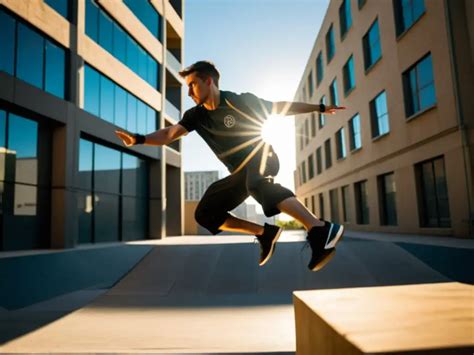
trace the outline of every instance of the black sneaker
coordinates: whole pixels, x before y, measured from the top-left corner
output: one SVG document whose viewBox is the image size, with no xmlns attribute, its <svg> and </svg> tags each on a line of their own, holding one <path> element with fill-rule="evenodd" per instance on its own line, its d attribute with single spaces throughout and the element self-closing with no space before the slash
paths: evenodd
<svg viewBox="0 0 474 355">
<path fill-rule="evenodd" d="M 308 233 L 307 238 L 312 250 L 312 256 L 308 268 L 313 271 L 317 271 L 323 268 L 332 258 L 335 254 L 335 247 L 342 236 L 344 231 L 344 226 L 329 222 L 323 221 L 326 225 L 319 227 L 313 227 Z"/>
<path fill-rule="evenodd" d="M 261 235 L 256 235 L 257 238 L 260 244 L 260 258 L 259 265 L 262 266 L 270 259 L 273 254 L 275 249 L 275 245 L 282 231 L 282 228 L 272 225 L 265 223 L 264 228 L 264 233 Z"/>
</svg>

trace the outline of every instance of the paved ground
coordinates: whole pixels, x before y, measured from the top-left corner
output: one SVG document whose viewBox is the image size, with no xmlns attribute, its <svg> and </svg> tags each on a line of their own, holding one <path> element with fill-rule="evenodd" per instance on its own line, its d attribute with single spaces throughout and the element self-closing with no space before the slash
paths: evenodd
<svg viewBox="0 0 474 355">
<path fill-rule="evenodd" d="M 363 287 L 457 281 L 474 283 L 474 276 L 469 272 L 474 252 L 474 242 L 441 238 L 418 237 L 348 233 L 338 248 L 336 256 L 326 268 L 314 274 L 306 269 L 310 251 L 303 248 L 302 233 L 285 233 L 277 247 L 276 254 L 265 267 L 258 267 L 258 248 L 250 237 L 236 236 L 166 238 L 162 241 L 148 241 L 131 244 L 134 248 L 152 247 L 151 251 L 113 287 L 89 287 L 21 308 L 0 310 L 0 353 L 18 352 L 135 353 L 289 353 L 295 352 L 295 342 L 292 294 L 293 290 Z"/>
</svg>

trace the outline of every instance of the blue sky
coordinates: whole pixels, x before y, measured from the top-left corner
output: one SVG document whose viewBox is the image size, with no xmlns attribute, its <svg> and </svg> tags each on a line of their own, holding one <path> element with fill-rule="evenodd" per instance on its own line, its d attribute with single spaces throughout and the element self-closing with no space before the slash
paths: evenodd
<svg viewBox="0 0 474 355">
<path fill-rule="evenodd" d="M 328 6 L 329 0 L 185 0 L 185 44 L 184 65 L 188 66 L 196 61 L 206 59 L 215 63 L 221 74 L 220 89 L 238 92 L 251 92 L 262 98 L 275 101 L 292 100 Z M 183 138 L 183 165 L 185 171 L 214 170 L 226 171 L 224 165 L 217 160 L 211 151 L 197 134 L 194 132 Z M 277 181 L 293 190 L 293 172 L 295 168 L 294 137 L 294 118 L 284 117 L 280 127 L 285 138 L 281 145 L 275 148 L 280 157 L 281 168 Z M 188 109 L 195 104 L 186 97 L 184 109 Z"/>
</svg>

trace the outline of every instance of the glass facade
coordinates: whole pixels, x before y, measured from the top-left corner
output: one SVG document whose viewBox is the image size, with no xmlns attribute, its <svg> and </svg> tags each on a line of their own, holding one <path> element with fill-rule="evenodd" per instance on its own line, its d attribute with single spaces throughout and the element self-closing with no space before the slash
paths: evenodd
<svg viewBox="0 0 474 355">
<path fill-rule="evenodd" d="M 337 83 L 336 79 L 334 79 L 330 86 L 330 96 L 331 104 L 334 105 L 338 106 L 339 104 L 339 100 L 337 87 Z"/>
<path fill-rule="evenodd" d="M 149 0 L 124 0 L 124 2 L 130 9 L 134 14 L 145 26 L 153 35 L 156 38 L 161 42 L 163 41 L 162 34 L 162 17 L 156 10 L 150 2 Z"/>
<path fill-rule="evenodd" d="M 84 86 L 84 109 L 90 113 L 131 132 L 136 132 L 142 134 L 146 134 L 157 130 L 157 114 L 155 110 L 138 99 L 88 65 L 85 65 Z"/>
<path fill-rule="evenodd" d="M 436 96 L 433 73 L 431 53 L 429 54 L 404 73 L 403 78 L 406 116 L 409 117 L 419 112 L 436 104 Z"/>
<path fill-rule="evenodd" d="M 45 0 L 46 3 L 62 16 L 67 19 L 70 20 L 70 7 L 71 1 L 69 0 Z"/>
<path fill-rule="evenodd" d="M 445 170 L 444 157 L 440 157 L 416 165 L 417 186 L 420 214 L 420 223 L 421 227 L 439 227 L 444 228 L 451 227 L 451 223 L 447 183 Z"/>
<path fill-rule="evenodd" d="M 146 234 L 146 225 L 148 209 L 147 194 L 147 186 L 148 174 L 146 162 L 139 158 L 81 138 L 80 145 L 78 171 L 78 193 L 79 233 L 79 243 L 104 242 L 144 239 Z"/>
<path fill-rule="evenodd" d="M 340 128 L 336 133 L 336 153 L 337 159 L 342 159 L 346 157 L 347 153 L 346 151 L 345 138 L 344 128 Z"/>
<path fill-rule="evenodd" d="M 382 225 L 391 225 L 396 226 L 398 223 L 397 219 L 396 196 L 396 187 L 393 173 L 388 173 L 378 177 L 379 191 L 379 200 L 381 208 L 381 216 L 380 220 Z"/>
<path fill-rule="evenodd" d="M 425 9 L 424 0 L 394 0 L 394 9 L 395 13 L 396 25 L 397 37 L 406 31 L 425 13 Z"/>
<path fill-rule="evenodd" d="M 344 38 L 347 32 L 350 28 L 352 25 L 352 17 L 351 13 L 350 0 L 343 0 L 343 1 L 339 9 L 339 17 L 341 38 Z"/>
<path fill-rule="evenodd" d="M 328 65 L 330 61 L 331 61 L 335 54 L 335 40 L 333 26 L 331 25 L 326 35 L 326 47 L 327 61 Z"/>
<path fill-rule="evenodd" d="M 382 50 L 380 40 L 380 35 L 378 18 L 372 25 L 367 33 L 363 38 L 364 60 L 366 70 L 373 66 L 382 56 Z"/>
<path fill-rule="evenodd" d="M 65 98 L 65 76 L 66 54 L 65 49 L 45 38 L 39 33 L 7 13 L 0 9 L 0 42 L 2 50 L 0 52 L 0 69 L 24 81 L 56 96 L 63 99 Z"/>
<path fill-rule="evenodd" d="M 316 71 L 317 85 L 319 85 L 323 79 L 324 75 L 324 70 L 323 61 L 322 52 L 320 52 L 317 57 L 316 64 Z"/>
<path fill-rule="evenodd" d="M 343 77 L 344 93 L 347 95 L 351 90 L 355 88 L 355 73 L 353 57 L 352 54 L 346 63 L 343 68 Z"/>
<path fill-rule="evenodd" d="M 390 130 L 389 125 L 389 118 L 385 90 L 374 99 L 370 102 L 370 106 L 372 129 L 372 136 L 373 138 L 389 133 Z"/>
<path fill-rule="evenodd" d="M 355 187 L 356 212 L 356 222 L 359 224 L 369 224 L 369 211 L 368 200 L 367 181 L 366 180 L 355 183 L 354 187 Z"/>
<path fill-rule="evenodd" d="M 361 115 L 357 114 L 349 120 L 350 140 L 350 150 L 354 150 L 358 149 L 362 147 L 361 136 L 360 120 L 360 116 Z"/>
<path fill-rule="evenodd" d="M 155 89 L 159 90 L 159 63 L 147 52 L 116 22 L 111 18 L 98 6 L 94 0 L 86 0 L 86 34 L 97 43 L 148 83 Z"/>
</svg>

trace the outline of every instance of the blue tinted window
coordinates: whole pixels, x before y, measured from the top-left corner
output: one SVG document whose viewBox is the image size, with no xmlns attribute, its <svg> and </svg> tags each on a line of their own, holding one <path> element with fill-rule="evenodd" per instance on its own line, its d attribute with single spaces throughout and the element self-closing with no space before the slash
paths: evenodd
<svg viewBox="0 0 474 355">
<path fill-rule="evenodd" d="M 17 61 L 17 77 L 41 89 L 43 88 L 43 76 L 44 40 L 41 36 L 24 25 L 19 22 L 18 27 Z"/>
<path fill-rule="evenodd" d="M 395 6 L 395 15 L 396 19 L 397 35 L 399 35 L 404 32 L 414 24 L 421 16 L 425 11 L 425 6 L 423 0 L 395 0 L 394 4 Z"/>
<path fill-rule="evenodd" d="M 79 156 L 78 183 L 79 187 L 87 189 L 92 189 L 92 182 L 93 160 L 93 143 L 84 139 L 80 139 L 79 150 Z"/>
<path fill-rule="evenodd" d="M 150 133 L 155 131 L 157 129 L 156 124 L 156 112 L 153 108 L 149 107 L 147 107 L 147 124 L 146 133 Z"/>
<path fill-rule="evenodd" d="M 113 44 L 114 56 L 118 59 L 123 63 L 126 63 L 126 42 L 127 40 L 125 32 L 121 29 L 118 25 L 114 24 L 113 29 Z"/>
<path fill-rule="evenodd" d="M 362 146 L 361 141 L 360 121 L 360 117 L 358 113 L 357 115 L 352 118 L 350 122 L 350 127 L 351 141 L 350 139 L 351 150 L 360 148 Z"/>
<path fill-rule="evenodd" d="M 153 35 L 161 41 L 161 17 L 154 7 L 150 3 L 148 0 L 124 0 L 125 3 L 131 10 L 135 15 L 145 26 Z"/>
<path fill-rule="evenodd" d="M 127 63 L 126 61 L 127 66 L 135 72 L 137 73 L 138 71 L 138 65 L 139 57 L 138 59 L 139 54 L 138 47 L 136 43 L 129 37 L 127 39 Z"/>
<path fill-rule="evenodd" d="M 380 41 L 380 34 L 378 20 L 376 20 L 369 30 L 367 34 L 363 38 L 364 46 L 365 68 L 367 69 L 378 61 L 381 57 L 382 53 Z"/>
<path fill-rule="evenodd" d="M 105 120 L 112 123 L 114 122 L 114 83 L 104 76 L 101 76 L 100 81 L 101 79 L 100 88 L 100 117 Z"/>
<path fill-rule="evenodd" d="M 136 132 L 137 127 L 136 123 L 137 113 L 136 115 L 137 109 L 137 100 L 133 95 L 129 94 L 127 94 L 127 130 L 131 132 Z"/>
<path fill-rule="evenodd" d="M 337 157 L 338 159 L 347 157 L 346 156 L 346 150 L 345 139 L 344 128 L 341 128 L 336 134 Z"/>
<path fill-rule="evenodd" d="M 70 0 L 45 0 L 46 3 L 54 9 L 65 18 L 68 19 L 69 17 L 69 4 Z"/>
<path fill-rule="evenodd" d="M 6 148 L 6 138 L 5 140 L 6 132 L 6 112 L 2 110 L 0 110 L 0 147 Z"/>
<path fill-rule="evenodd" d="M 317 58 L 316 72 L 317 78 L 317 84 L 319 85 L 322 80 L 324 76 L 323 60 L 322 56 L 322 52 L 320 52 Z"/>
<path fill-rule="evenodd" d="M 405 90 L 406 114 L 410 116 L 417 112 L 436 104 L 436 97 L 433 74 L 432 63 L 432 59 L 431 55 L 428 55 L 411 69 L 410 69 L 405 73 L 403 75 Z"/>
<path fill-rule="evenodd" d="M 139 57 L 138 55 L 139 60 L 138 65 L 138 74 L 142 79 L 146 80 L 147 78 L 147 72 L 148 56 L 146 52 L 143 49 L 139 48 L 138 47 Z"/>
<path fill-rule="evenodd" d="M 332 25 L 331 26 L 329 30 L 326 35 L 326 43 L 327 59 L 328 64 L 334 56 L 335 52 L 335 46 L 334 33 Z"/>
<path fill-rule="evenodd" d="M 118 126 L 123 128 L 126 129 L 127 115 L 127 94 L 125 90 L 120 87 L 116 85 L 115 86 L 115 116 L 114 114 L 115 119 L 114 123 Z"/>
<path fill-rule="evenodd" d="M 331 103 L 333 105 L 339 106 L 339 101 L 337 87 L 337 82 L 335 78 L 330 87 Z"/>
<path fill-rule="evenodd" d="M 325 115 L 320 113 L 319 114 L 319 127 L 320 129 L 324 127 L 325 125 Z M 320 104 L 322 104 L 326 105 L 327 103 L 326 96 L 323 96 L 320 101 Z"/>
<path fill-rule="evenodd" d="M 339 9 L 340 27 L 341 36 L 342 38 L 351 26 L 352 24 L 351 10 L 350 5 L 350 1 L 348 0 L 344 0 Z"/>
<path fill-rule="evenodd" d="M 119 193 L 120 191 L 119 181 L 120 175 L 120 152 L 98 144 L 95 144 L 94 161 L 94 187 L 95 191 L 98 191 L 112 193 Z"/>
<path fill-rule="evenodd" d="M 372 134 L 374 138 L 378 136 L 389 132 L 389 119 L 385 91 L 380 94 L 372 101 L 371 105 L 372 123 L 373 125 L 372 130 Z"/>
<path fill-rule="evenodd" d="M 99 21 L 99 10 L 95 3 L 91 0 L 86 0 L 86 34 L 92 39 L 96 42 L 98 42 L 99 36 L 99 29 L 98 31 L 99 25 L 98 26 Z"/>
<path fill-rule="evenodd" d="M 12 75 L 14 74 L 14 61 L 15 39 L 15 20 L 4 12 L 0 10 L 0 48 L 3 48 L 0 52 L 0 71 L 4 71 Z"/>
<path fill-rule="evenodd" d="M 90 67 L 86 65 L 85 68 L 85 76 L 84 99 L 84 109 L 90 113 L 94 115 L 99 116 L 99 109 L 100 87 L 100 78 L 99 73 Z"/>
<path fill-rule="evenodd" d="M 101 193 L 94 193 L 94 230 L 95 242 L 110 242 L 119 240 L 119 196 L 112 195 Z"/>
<path fill-rule="evenodd" d="M 147 61 L 148 59 L 147 72 L 147 81 L 152 87 L 157 88 L 158 88 L 158 65 L 156 61 L 150 56 L 148 56 Z"/>
<path fill-rule="evenodd" d="M 17 167 L 15 171 L 15 181 L 18 182 L 36 184 L 37 182 L 37 160 L 38 126 L 37 122 L 9 113 L 8 132 L 8 150 L 15 151 L 16 159 L 16 163 Z"/>
<path fill-rule="evenodd" d="M 53 44 L 49 41 L 46 41 L 45 56 L 45 90 L 50 93 L 64 99 L 65 87 L 65 50 Z"/>
<path fill-rule="evenodd" d="M 101 10 L 99 13 L 99 44 L 106 50 L 110 53 L 113 53 L 113 24 L 111 19 Z"/>
<path fill-rule="evenodd" d="M 146 162 L 143 160 L 133 156 L 123 153 L 122 156 L 122 193 L 126 195 L 133 196 L 145 196 L 146 194 L 147 179 L 146 168 Z"/>
<path fill-rule="evenodd" d="M 355 87 L 355 77 L 354 68 L 353 57 L 351 56 L 348 61 L 344 67 L 343 71 L 344 75 L 343 80 L 344 78 L 344 90 L 346 93 L 350 90 Z"/>
<path fill-rule="evenodd" d="M 142 101 L 138 100 L 137 115 L 137 132 L 141 134 L 145 134 L 146 132 L 147 126 L 146 128 L 147 120 L 147 107 Z"/>
</svg>

